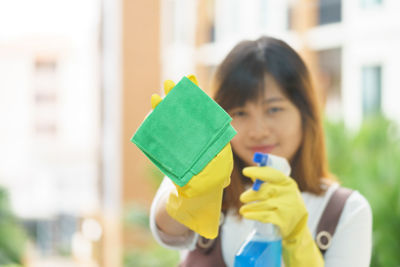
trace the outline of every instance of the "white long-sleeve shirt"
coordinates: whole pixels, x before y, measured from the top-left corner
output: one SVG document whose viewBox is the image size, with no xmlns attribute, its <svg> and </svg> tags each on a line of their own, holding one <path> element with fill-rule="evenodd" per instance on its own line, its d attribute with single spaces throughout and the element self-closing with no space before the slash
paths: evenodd
<svg viewBox="0 0 400 267">
<path fill-rule="evenodd" d="M 325 254 L 325 267 L 366 267 L 370 264 L 372 241 L 372 212 L 368 202 L 359 192 L 354 191 L 347 200 L 335 232 L 333 236 L 331 246 Z M 254 222 L 246 219 L 241 219 L 232 211 L 226 214 L 222 228 L 221 241 L 222 255 L 227 266 L 233 267 L 235 255 L 253 228 Z M 165 177 L 157 192 L 152 204 L 150 215 L 150 225 L 154 238 L 162 245 L 167 248 L 176 249 L 181 251 L 181 257 L 185 257 L 186 253 L 190 250 L 194 249 L 198 238 L 196 232 L 184 237 L 176 238 L 166 235 L 157 228 L 155 221 L 155 210 L 160 200 L 168 194 L 174 185 L 167 177 Z M 338 184 L 332 184 L 323 195 L 319 196 L 309 193 L 303 191 L 302 196 L 309 214 L 308 226 L 315 240 L 316 231 L 320 218 L 332 194 L 338 186 Z"/>
</svg>

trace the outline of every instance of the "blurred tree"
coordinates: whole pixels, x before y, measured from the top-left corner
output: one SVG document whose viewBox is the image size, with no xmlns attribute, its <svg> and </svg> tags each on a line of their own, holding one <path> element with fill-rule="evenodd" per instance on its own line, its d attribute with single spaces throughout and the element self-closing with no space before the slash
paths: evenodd
<svg viewBox="0 0 400 267">
<path fill-rule="evenodd" d="M 171 250 L 158 245 L 152 237 L 149 226 L 149 215 L 148 211 L 144 206 L 137 203 L 132 203 L 126 210 L 124 218 L 124 223 L 128 226 L 136 228 L 136 234 L 138 231 L 146 237 L 146 243 L 139 246 L 131 246 L 125 249 L 124 254 L 124 267 L 157 267 L 178 266 L 179 260 L 179 255 L 177 251 Z"/>
<path fill-rule="evenodd" d="M 344 186 L 357 190 L 367 198 L 373 211 L 373 252 L 371 266 L 399 266 L 400 260 L 400 227 L 400 163 L 400 138 L 398 125 L 382 117 L 378 116 L 366 119 L 358 132 L 353 133 L 346 129 L 343 122 L 335 123 L 326 122 L 325 126 L 327 138 L 328 155 L 332 172 L 337 175 Z"/>
<path fill-rule="evenodd" d="M 179 262 L 179 255 L 178 251 L 165 248 L 159 245 L 152 236 L 149 226 L 149 212 L 145 205 L 139 202 L 127 204 L 124 213 L 124 223 L 126 227 L 135 229 L 135 233 L 142 236 L 143 240 L 142 244 L 131 244 L 131 246 L 127 246 L 124 251 L 124 267 L 161 267 L 178 266 Z M 153 164 L 149 164 L 146 168 L 146 179 L 149 179 L 155 191 L 158 188 L 164 176 L 161 171 L 156 168 Z"/>
<path fill-rule="evenodd" d="M 27 241 L 26 235 L 22 227 L 17 220 L 10 210 L 7 191 L 3 188 L 0 187 L 0 266 L 16 266 L 13 264 L 22 264 L 22 260 L 25 249 L 26 239 Z"/>
</svg>

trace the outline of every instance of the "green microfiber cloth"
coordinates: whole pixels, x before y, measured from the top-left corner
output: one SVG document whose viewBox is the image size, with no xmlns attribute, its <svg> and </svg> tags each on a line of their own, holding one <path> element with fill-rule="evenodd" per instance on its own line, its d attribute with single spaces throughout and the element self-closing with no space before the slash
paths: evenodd
<svg viewBox="0 0 400 267">
<path fill-rule="evenodd" d="M 184 186 L 192 177 L 200 172 L 225 146 L 233 137 L 236 133 L 230 123 L 232 119 L 221 107 L 188 78 L 184 77 L 181 80 L 147 117 L 131 139 L 154 164 L 177 185 Z"/>
</svg>

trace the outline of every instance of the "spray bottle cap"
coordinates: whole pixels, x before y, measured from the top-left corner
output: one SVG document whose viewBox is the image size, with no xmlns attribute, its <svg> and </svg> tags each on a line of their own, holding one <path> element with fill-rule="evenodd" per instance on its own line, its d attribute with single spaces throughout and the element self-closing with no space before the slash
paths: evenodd
<svg viewBox="0 0 400 267">
<path fill-rule="evenodd" d="M 256 152 L 253 157 L 253 161 L 259 165 L 257 166 L 267 166 L 268 158 L 268 154 L 264 154 L 259 152 Z M 254 183 L 252 188 L 254 191 L 258 191 L 260 187 L 263 182 L 262 180 L 256 179 Z"/>
</svg>

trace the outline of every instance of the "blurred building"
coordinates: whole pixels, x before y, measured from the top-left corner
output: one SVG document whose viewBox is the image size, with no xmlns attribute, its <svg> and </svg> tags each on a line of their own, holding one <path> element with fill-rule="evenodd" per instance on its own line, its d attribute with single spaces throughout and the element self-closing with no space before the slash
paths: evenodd
<svg viewBox="0 0 400 267">
<path fill-rule="evenodd" d="M 170 0 L 162 1 L 163 11 L 167 15 L 163 16 L 163 78 L 169 77 L 178 78 L 185 72 L 196 71 L 204 87 L 208 88 L 211 75 L 216 66 L 236 43 L 244 39 L 255 39 L 262 35 L 269 35 L 283 39 L 300 52 L 312 71 L 328 116 L 335 119 L 343 117 L 347 125 L 357 128 L 363 118 L 372 114 L 382 113 L 392 119 L 400 122 L 400 109 L 395 101 L 400 97 L 395 79 L 396 71 L 399 67 L 400 23 L 396 16 L 400 8 L 400 2 L 393 0 L 365 0 L 351 1 L 329 0 L 257 0 L 239 1 L 218 0 L 196 1 Z"/>
<path fill-rule="evenodd" d="M 80 247 L 86 246 L 86 253 L 84 257 L 92 256 L 90 250 L 91 240 L 82 240 L 73 247 L 74 237 L 82 231 L 81 226 L 85 218 L 97 217 L 100 209 L 99 189 L 100 111 L 98 30 L 99 32 L 99 3 L 95 1 L 1 1 L 0 7 L 0 184 L 7 187 L 10 193 L 13 210 L 22 221 L 31 236 L 34 250 L 29 252 L 28 263 L 34 266 L 44 266 L 48 260 L 68 255 L 72 256 L 83 251 Z"/>
<path fill-rule="evenodd" d="M 71 257 L 94 256 L 100 266 L 123 266 L 123 253 L 132 246 L 144 247 L 148 239 L 140 229 L 126 227 L 124 220 L 125 209 L 133 202 L 148 209 L 156 189 L 151 179 L 154 166 L 129 140 L 150 109 L 150 98 L 152 93 L 161 93 L 162 81 L 166 79 L 177 81 L 183 76 L 192 73 L 197 75 L 200 86 L 211 95 L 211 79 L 216 67 L 235 44 L 244 39 L 255 39 L 262 35 L 269 35 L 283 39 L 300 52 L 311 70 L 327 115 L 331 118 L 343 117 L 348 125 L 357 127 L 364 117 L 381 112 L 393 119 L 400 120 L 399 92 L 395 78 L 395 71 L 400 69 L 400 21 L 396 17 L 400 7 L 400 2 L 396 0 L 190 0 L 130 0 L 52 1 L 48 0 L 28 1 L 3 1 L 0 6 L 0 183 L 10 189 L 14 209 L 34 236 L 36 252 L 44 258 L 50 258 L 66 252 Z M 94 248 L 90 241 L 100 239 L 101 244 Z"/>
<path fill-rule="evenodd" d="M 397 17 L 400 10 L 400 1 L 390 0 L 331 1 L 320 1 L 319 8 L 320 12 L 318 26 L 311 28 L 307 35 L 307 42 L 318 55 L 320 80 L 322 87 L 326 90 L 327 100 L 327 112 L 330 116 L 338 117 L 343 116 L 347 125 L 356 128 L 365 117 L 380 113 L 395 121 L 400 122 L 400 108 L 396 103 L 400 96 L 396 79 L 396 71 L 400 66 L 400 53 L 398 49 L 400 45 L 400 22 Z"/>
</svg>

